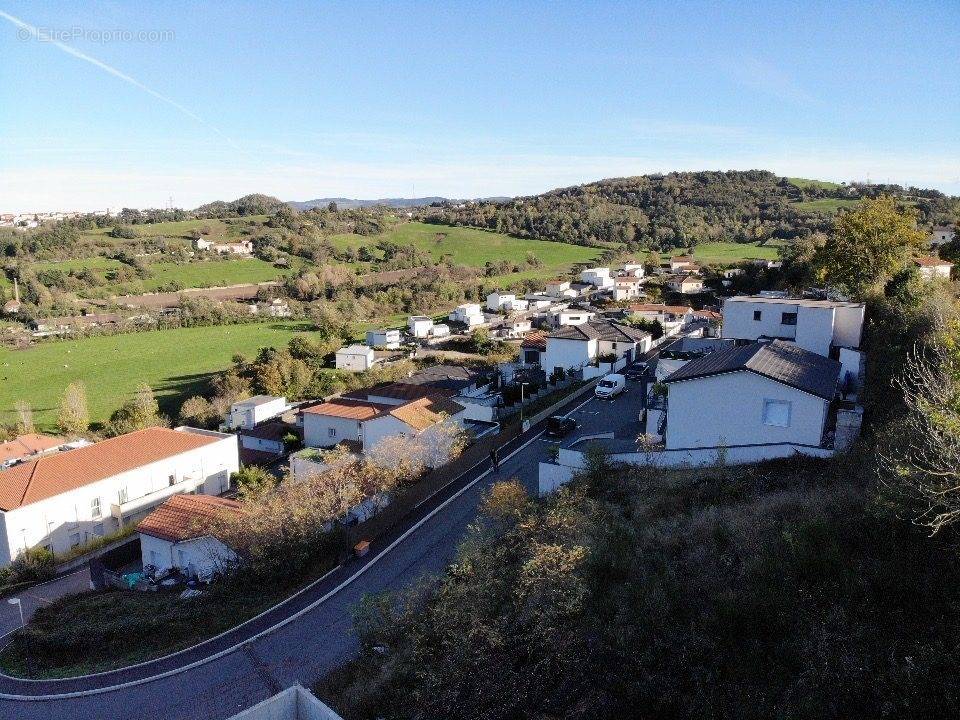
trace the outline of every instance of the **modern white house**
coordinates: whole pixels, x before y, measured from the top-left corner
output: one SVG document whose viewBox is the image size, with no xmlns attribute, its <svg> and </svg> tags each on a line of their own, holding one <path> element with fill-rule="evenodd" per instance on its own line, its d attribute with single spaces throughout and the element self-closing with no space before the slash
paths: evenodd
<svg viewBox="0 0 960 720">
<path fill-rule="evenodd" d="M 595 317 L 595 313 L 590 311 L 577 308 L 568 308 L 562 310 L 556 314 L 555 320 L 558 327 L 570 325 L 579 325 L 588 322 Z"/>
<path fill-rule="evenodd" d="M 621 276 L 641 278 L 644 277 L 645 271 L 644 263 L 629 262 L 624 264 L 620 272 Z"/>
<path fill-rule="evenodd" d="M 627 276 L 616 278 L 613 290 L 613 300 L 618 301 L 633 300 L 643 296 L 643 281 L 641 277 Z"/>
<path fill-rule="evenodd" d="M 658 304 L 653 303 L 643 304 L 631 304 L 628 309 L 630 315 L 652 322 L 657 321 L 663 328 L 666 335 L 674 334 L 694 320 L 694 311 L 690 306 Z"/>
<path fill-rule="evenodd" d="M 824 441 L 831 403 L 836 396 L 841 367 L 839 362 L 784 341 L 759 342 L 711 353 L 687 363 L 664 380 L 667 387 L 665 443 L 666 450 L 780 445 L 785 444 L 820 447 Z M 648 410 L 648 434 L 657 414 Z"/>
<path fill-rule="evenodd" d="M 669 276 L 666 280 L 666 286 L 673 292 L 686 295 L 699 293 L 703 291 L 704 284 L 702 279 L 691 274 L 679 275 Z"/>
<path fill-rule="evenodd" d="M 448 316 L 450 321 L 465 324 L 470 327 L 482 324 L 486 321 L 480 305 L 476 303 L 465 303 L 460 305 L 452 312 Z"/>
<path fill-rule="evenodd" d="M 802 348 L 829 357 L 833 348 L 845 347 L 854 349 L 860 346 L 866 306 L 860 303 L 791 298 L 776 298 L 753 296 L 738 296 L 725 299 L 722 311 L 723 318 L 722 337 L 745 341 L 753 341 L 761 339 L 778 339 L 792 341 Z"/>
<path fill-rule="evenodd" d="M 501 325 L 501 336 L 511 339 L 523 337 L 527 333 L 531 331 L 531 321 L 526 319 L 518 319 L 514 320 L 508 320 Z"/>
<path fill-rule="evenodd" d="M 289 407 L 285 397 L 278 397 L 266 395 L 258 395 L 232 404 L 230 409 L 228 427 L 232 429 L 250 429 L 262 422 L 281 415 Z"/>
<path fill-rule="evenodd" d="M 175 495 L 167 500 L 143 519 L 137 527 L 141 548 L 142 566 L 152 565 L 158 573 L 175 567 L 188 577 L 208 578 L 215 573 L 225 570 L 237 560 L 236 553 L 213 534 L 211 525 L 224 516 L 240 516 L 243 512 L 240 503 L 230 499 L 204 495 Z"/>
<path fill-rule="evenodd" d="M 580 274 L 580 279 L 582 283 L 591 285 L 597 288 L 602 289 L 613 287 L 614 281 L 611 275 L 610 267 L 596 267 L 583 270 Z"/>
<path fill-rule="evenodd" d="M 351 372 L 363 372 L 370 369 L 374 365 L 375 359 L 375 354 L 373 348 L 362 344 L 353 344 L 337 350 L 335 357 L 335 368 Z"/>
<path fill-rule="evenodd" d="M 529 310 L 531 304 L 529 300 L 525 299 L 516 298 L 505 303 L 504 308 L 505 309 L 510 312 L 525 312 Z M 547 306 L 549 306 L 549 302 L 547 302 Z"/>
<path fill-rule="evenodd" d="M 507 309 L 509 304 L 516 300 L 516 295 L 514 294 L 501 293 L 500 291 L 495 291 L 487 295 L 486 300 L 486 306 L 489 311 L 494 312 L 499 312 L 500 310 Z"/>
<path fill-rule="evenodd" d="M 931 247 L 937 247 L 952 242 L 955 237 L 955 230 L 948 226 L 937 226 L 933 227 L 928 239 Z"/>
<path fill-rule="evenodd" d="M 950 262 L 936 257 L 917 257 L 914 262 L 918 269 L 920 276 L 926 280 L 945 279 L 949 281 L 954 264 Z"/>
<path fill-rule="evenodd" d="M 571 281 L 563 279 L 557 279 L 546 282 L 546 295 L 556 298 L 564 298 L 575 297 L 577 293 L 571 290 Z"/>
<path fill-rule="evenodd" d="M 285 439 L 294 429 L 278 420 L 262 423 L 250 429 L 240 431 L 238 435 L 240 446 L 241 461 L 245 464 L 259 461 L 275 459 L 286 451 Z"/>
<path fill-rule="evenodd" d="M 171 495 L 182 493 L 220 494 L 230 489 L 230 475 L 239 468 L 237 439 L 235 435 L 183 427 L 175 429 L 153 427 L 119 436 L 79 448 L 37 458 L 0 471 L 0 566 L 6 565 L 25 549 L 44 547 L 56 553 L 62 553 L 139 520 Z"/>
<path fill-rule="evenodd" d="M 686 364 L 714 352 L 735 347 L 736 341 L 710 337 L 681 337 L 661 347 L 655 366 L 655 377 L 657 381 L 662 381 Z"/>
<path fill-rule="evenodd" d="M 377 330 L 369 330 L 366 334 L 366 344 L 372 348 L 395 349 L 400 348 L 401 342 L 401 334 L 399 329 L 381 329 Z"/>
<path fill-rule="evenodd" d="M 429 334 L 429 338 L 440 338 L 447 337 L 452 333 L 449 325 L 441 323 L 433 325 L 430 329 Z"/>
<path fill-rule="evenodd" d="M 408 327 L 410 332 L 414 338 L 424 338 L 428 337 L 430 329 L 434 323 L 432 317 L 422 316 L 410 316 L 408 319 Z"/>
<path fill-rule="evenodd" d="M 545 349 L 540 358 L 541 368 L 549 375 L 559 368 L 567 371 L 580 369 L 592 364 L 601 356 L 626 357 L 629 362 L 652 348 L 652 336 L 648 333 L 628 325 L 607 321 L 592 321 L 581 324 L 564 326 L 546 334 Z"/>
</svg>

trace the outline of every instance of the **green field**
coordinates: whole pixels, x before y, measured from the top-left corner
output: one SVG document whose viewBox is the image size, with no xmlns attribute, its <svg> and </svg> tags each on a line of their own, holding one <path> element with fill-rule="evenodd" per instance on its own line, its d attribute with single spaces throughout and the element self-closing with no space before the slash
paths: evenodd
<svg viewBox="0 0 960 720">
<path fill-rule="evenodd" d="M 800 189 L 807 189 L 811 188 L 829 190 L 835 190 L 841 188 L 841 184 L 828 181 L 809 179 L 794 177 L 787 177 L 789 183 Z"/>
<path fill-rule="evenodd" d="M 290 320 L 240 325 L 178 329 L 43 343 L 26 350 L 0 349 L 0 422 L 12 422 L 14 402 L 23 399 L 31 404 L 38 427 L 50 431 L 56 418 L 58 404 L 67 385 L 72 381 L 81 380 L 86 383 L 91 421 L 103 421 L 132 394 L 138 383 L 145 382 L 153 387 L 165 413 L 176 412 L 184 399 L 202 390 L 210 374 L 228 367 L 234 354 L 239 352 L 251 357 L 262 346 L 284 346 L 292 336 L 306 329 L 302 323 Z"/>
<path fill-rule="evenodd" d="M 339 248 L 373 246 L 384 239 L 401 245 L 412 245 L 429 252 L 436 261 L 449 254 L 455 263 L 476 267 L 483 266 L 487 261 L 508 260 L 523 265 L 528 252 L 533 253 L 543 264 L 533 276 L 538 277 L 547 277 L 566 270 L 573 264 L 590 262 L 600 254 L 598 249 L 555 242 L 517 238 L 503 234 L 474 228 L 458 227 L 411 222 L 399 225 L 378 236 L 365 236 L 349 234 L 335 235 L 329 239 Z"/>
<path fill-rule="evenodd" d="M 711 264 L 726 265 L 752 259 L 765 259 L 774 260 L 779 258 L 778 247 L 760 245 L 756 243 L 711 242 L 695 245 L 694 258 L 705 264 Z M 685 253 L 679 249 L 662 255 L 664 260 Z"/>
<path fill-rule="evenodd" d="M 850 208 L 856 205 L 858 201 L 851 199 L 845 199 L 825 198 L 816 200 L 793 203 L 793 207 L 805 212 L 817 212 L 827 214 L 834 214 L 841 208 Z"/>
<path fill-rule="evenodd" d="M 201 220 L 187 220 L 135 225 L 131 226 L 140 238 L 164 237 L 171 239 L 189 239 L 189 233 L 196 231 L 202 232 L 205 239 L 217 242 L 236 240 L 246 236 L 243 230 L 255 226 L 262 225 L 267 216 L 248 216 L 242 218 L 238 218 L 232 223 L 217 219 Z M 105 243 L 118 246 L 135 241 L 109 237 L 112 227 L 84 231 L 81 235 L 81 241 L 100 244 Z"/>
</svg>

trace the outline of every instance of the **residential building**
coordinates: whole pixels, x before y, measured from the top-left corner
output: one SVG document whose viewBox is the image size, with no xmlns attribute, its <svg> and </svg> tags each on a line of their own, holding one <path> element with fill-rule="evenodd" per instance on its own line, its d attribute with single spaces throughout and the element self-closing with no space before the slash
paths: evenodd
<svg viewBox="0 0 960 720">
<path fill-rule="evenodd" d="M 358 344 L 353 344 L 338 350 L 335 354 L 335 368 L 351 372 L 362 372 L 370 369 L 373 365 L 375 361 L 375 354 L 373 348 L 366 345 Z"/>
<path fill-rule="evenodd" d="M 434 322 L 432 318 L 425 316 L 410 316 L 408 319 L 408 327 L 410 332 L 414 338 L 424 338 L 428 337 L 430 328 L 433 326 Z"/>
<path fill-rule="evenodd" d="M 450 336 L 451 332 L 449 325 L 440 323 L 442 324 L 436 324 L 431 327 L 429 331 L 429 338 L 441 338 Z"/>
<path fill-rule="evenodd" d="M 508 304 L 516 300 L 516 294 L 510 294 L 502 293 L 499 291 L 494 291 L 486 296 L 486 306 L 489 311 L 494 312 L 498 312 L 504 309 L 508 309 Z"/>
<path fill-rule="evenodd" d="M 449 321 L 465 324 L 470 327 L 482 324 L 486 321 L 480 305 L 475 303 L 465 303 L 458 306 L 454 311 L 449 314 Z"/>
<path fill-rule="evenodd" d="M 547 337 L 543 331 L 533 331 L 526 334 L 521 344 L 520 355 L 520 362 L 525 365 L 541 365 L 541 359 L 546 350 Z"/>
<path fill-rule="evenodd" d="M 670 258 L 669 267 L 671 273 L 678 273 L 687 271 L 696 264 L 693 257 L 688 255 L 684 255 L 682 256 L 675 256 Z"/>
<path fill-rule="evenodd" d="M 839 362 L 784 341 L 777 340 L 772 342 L 759 342 L 714 352 L 687 363 L 664 380 L 668 388 L 665 445 L 667 449 L 683 449 L 767 445 L 788 443 L 818 447 L 824 442 L 831 403 L 836 396 L 841 367 Z"/>
<path fill-rule="evenodd" d="M 509 320 L 505 322 L 500 326 L 501 332 L 501 336 L 512 339 L 522 337 L 531 330 L 531 321 L 524 319 L 517 319 L 515 320 Z"/>
<path fill-rule="evenodd" d="M 5 468 L 22 461 L 58 450 L 67 442 L 65 438 L 34 433 L 30 433 L 17 436 L 11 440 L 0 444 L 0 468 Z"/>
<path fill-rule="evenodd" d="M 24 549 L 44 547 L 60 554 L 138 520 L 173 494 L 182 493 L 221 494 L 230 488 L 230 474 L 239 470 L 237 436 L 185 427 L 174 429 L 153 427 L 112 438 L 83 447 L 32 459 L 0 472 L 0 566 L 6 565 Z"/>
<path fill-rule="evenodd" d="M 657 381 L 662 381 L 688 362 L 720 350 L 736 347 L 736 341 L 717 338 L 699 337 L 691 337 L 687 336 L 674 340 L 661 347 L 656 361 L 655 374 Z"/>
<path fill-rule="evenodd" d="M 410 376 L 398 382 L 398 384 L 419 386 L 435 390 L 450 391 L 461 397 L 474 397 L 487 394 L 495 375 L 488 368 L 477 368 L 461 365 L 439 364 L 422 368 Z"/>
<path fill-rule="evenodd" d="M 552 297 L 556 298 L 573 297 L 575 294 L 571 292 L 571 284 L 569 280 L 561 279 L 557 279 L 546 282 L 546 294 Z"/>
<path fill-rule="evenodd" d="M 945 279 L 949 280 L 954 265 L 950 262 L 936 257 L 918 257 L 913 261 L 918 268 L 919 275 L 926 280 Z"/>
<path fill-rule="evenodd" d="M 401 334 L 399 329 L 381 329 L 379 330 L 369 330 L 366 334 L 366 344 L 371 347 L 375 348 L 392 349 L 398 349 L 401 344 Z"/>
<path fill-rule="evenodd" d="M 631 316 L 636 316 L 651 322 L 656 320 L 664 330 L 665 334 L 673 334 L 679 331 L 693 320 L 693 309 L 688 306 L 684 306 L 660 304 L 633 304 L 628 307 L 628 311 Z"/>
<path fill-rule="evenodd" d="M 545 350 L 540 356 L 540 366 L 549 375 L 559 367 L 566 371 L 580 369 L 595 362 L 599 357 L 609 355 L 617 358 L 624 357 L 631 361 L 649 350 L 652 345 L 652 336 L 648 333 L 628 325 L 609 321 L 592 321 L 582 324 L 564 326 L 547 333 Z"/>
<path fill-rule="evenodd" d="M 556 324 L 560 327 L 568 325 L 579 325 L 590 321 L 595 316 L 594 312 L 578 308 L 568 308 L 562 310 L 556 314 Z"/>
<path fill-rule="evenodd" d="M 528 293 L 524 299 L 528 302 L 527 309 L 533 311 L 538 311 L 550 308 L 558 299 L 537 293 Z"/>
<path fill-rule="evenodd" d="M 267 464 L 274 461 L 285 453 L 286 449 L 285 438 L 294 432 L 294 428 L 279 419 L 267 421 L 249 429 L 241 430 L 239 434 L 240 452 L 240 457 L 242 464 Z"/>
<path fill-rule="evenodd" d="M 505 303 L 504 308 L 505 309 L 510 312 L 527 312 L 530 308 L 530 302 L 526 299 L 516 298 Z M 549 305 L 548 301 L 547 305 Z"/>
<path fill-rule="evenodd" d="M 243 516 L 242 506 L 236 500 L 204 495 L 175 495 L 167 500 L 143 519 L 137 527 L 141 548 L 142 563 L 144 567 L 151 565 L 160 573 L 175 567 L 188 577 L 207 578 L 226 569 L 237 561 L 236 553 L 216 536 L 214 527 L 216 522 L 226 518 Z"/>
<path fill-rule="evenodd" d="M 865 305 L 860 303 L 805 299 L 750 296 L 737 296 L 725 299 L 722 312 L 723 316 L 722 337 L 746 342 L 761 339 L 778 339 L 792 341 L 802 348 L 829 357 L 835 348 L 859 348 L 864 321 Z"/>
<path fill-rule="evenodd" d="M 702 280 L 694 275 L 689 274 L 683 275 L 674 275 L 666 278 L 666 285 L 672 292 L 683 294 L 696 294 L 702 292 L 704 286 Z"/>
<path fill-rule="evenodd" d="M 247 399 L 236 402 L 231 405 L 227 426 L 230 429 L 250 429 L 260 423 L 283 414 L 288 407 L 287 398 L 264 395 L 258 395 Z"/>
<path fill-rule="evenodd" d="M 928 239 L 931 247 L 937 247 L 952 242 L 955 237 L 955 230 L 948 226 L 937 226 L 933 227 Z"/>
<path fill-rule="evenodd" d="M 641 277 L 628 276 L 616 278 L 613 290 L 613 300 L 618 301 L 633 300 L 642 297 L 644 294 L 642 290 L 643 286 L 643 281 Z"/>
<path fill-rule="evenodd" d="M 609 267 L 596 267 L 583 270 L 580 274 L 581 283 L 601 289 L 611 288 L 614 283 Z"/>
<path fill-rule="evenodd" d="M 645 269 L 643 263 L 630 262 L 623 264 L 620 274 L 623 276 L 641 278 L 645 275 Z"/>
</svg>

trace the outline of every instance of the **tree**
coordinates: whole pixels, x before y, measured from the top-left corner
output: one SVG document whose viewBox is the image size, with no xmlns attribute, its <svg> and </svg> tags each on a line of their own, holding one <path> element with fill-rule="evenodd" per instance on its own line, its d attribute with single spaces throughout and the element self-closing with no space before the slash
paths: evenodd
<svg viewBox="0 0 960 720">
<path fill-rule="evenodd" d="M 209 401 L 200 396 L 194 396 L 185 401 L 181 407 L 179 414 L 179 419 L 182 424 L 190 425 L 203 428 L 209 426 L 213 421 L 218 419 L 213 407 Z"/>
<path fill-rule="evenodd" d="M 859 297 L 885 284 L 887 280 L 908 263 L 912 252 L 923 246 L 926 238 L 917 228 L 914 214 L 898 209 L 893 197 L 882 196 L 875 199 L 864 199 L 851 211 L 842 213 L 837 217 L 834 230 L 819 254 L 818 263 L 823 269 L 829 282 L 845 288 Z"/>
<path fill-rule="evenodd" d="M 83 383 L 78 381 L 69 385 L 66 390 L 59 409 L 57 425 L 59 429 L 64 435 L 75 436 L 86 432 L 89 427 L 89 416 L 86 391 Z"/>
<path fill-rule="evenodd" d="M 231 475 L 231 481 L 236 486 L 241 499 L 255 499 L 272 490 L 278 483 L 278 478 L 265 469 L 257 466 L 245 466 Z"/>
<path fill-rule="evenodd" d="M 140 384 L 137 388 L 133 397 L 112 414 L 108 426 L 108 432 L 115 436 L 155 426 L 168 426 L 168 420 L 160 414 L 158 404 L 150 387 L 145 384 Z"/>
<path fill-rule="evenodd" d="M 18 400 L 15 404 L 15 408 L 17 415 L 16 431 L 18 435 L 34 433 L 34 424 L 31 406 L 26 401 Z"/>
</svg>

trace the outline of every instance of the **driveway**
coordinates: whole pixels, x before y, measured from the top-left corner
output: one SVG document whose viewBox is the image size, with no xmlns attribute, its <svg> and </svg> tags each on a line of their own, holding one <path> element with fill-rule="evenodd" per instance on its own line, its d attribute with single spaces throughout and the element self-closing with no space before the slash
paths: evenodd
<svg viewBox="0 0 960 720">
<path fill-rule="evenodd" d="M 221 720 L 297 681 L 307 686 L 354 656 L 358 644 L 352 629 L 352 612 L 364 594 L 407 588 L 427 575 L 442 572 L 454 556 L 469 524 L 474 520 L 484 492 L 495 480 L 518 477 L 533 494 L 537 493 L 539 460 L 546 459 L 548 445 L 539 441 L 543 424 L 532 428 L 503 450 L 500 472 L 492 474 L 486 462 L 471 471 L 419 508 L 406 528 L 376 541 L 367 557 L 351 560 L 288 604 L 218 640 L 170 658 L 98 676 L 70 680 L 28 682 L 0 676 L 0 718 L 31 720 L 66 718 L 73 720 Z M 572 401 L 567 409 L 592 406 L 598 400 Z M 53 698 L 49 695 L 83 692 L 79 697 Z"/>
<path fill-rule="evenodd" d="M 10 596 L 21 599 L 23 609 L 24 619 L 28 622 L 37 609 L 54 601 L 64 596 L 90 590 L 90 576 L 88 566 L 45 583 L 34 586 Z M 20 614 L 17 606 L 8 603 L 5 597 L 0 604 L 0 646 L 4 642 L 3 637 L 20 627 Z"/>
</svg>

